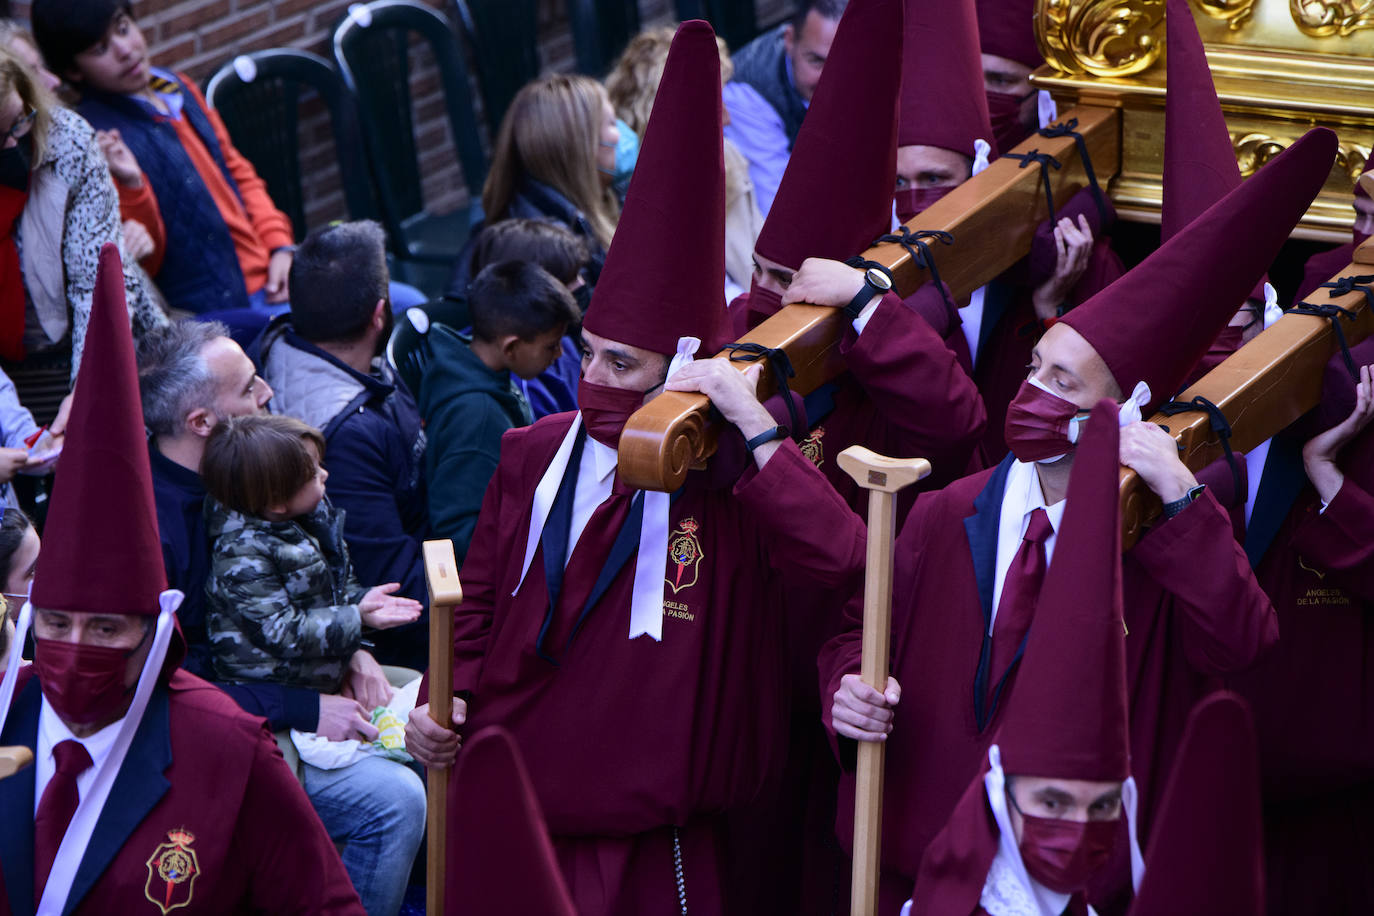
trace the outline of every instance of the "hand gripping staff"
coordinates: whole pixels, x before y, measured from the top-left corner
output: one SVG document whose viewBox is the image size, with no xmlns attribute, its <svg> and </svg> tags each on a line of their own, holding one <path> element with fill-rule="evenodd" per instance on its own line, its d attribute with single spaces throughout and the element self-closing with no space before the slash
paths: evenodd
<svg viewBox="0 0 1374 916">
<path fill-rule="evenodd" d="M 462 591 L 452 542 L 448 538 L 424 541 L 423 552 L 430 604 L 429 713 L 434 721 L 446 728 L 452 728 L 454 608 L 462 602 Z M 445 876 L 449 770 L 432 768 L 426 773 L 428 805 L 427 913 L 445 914 Z"/>
<path fill-rule="evenodd" d="M 862 681 L 883 693 L 888 678 L 893 570 L 893 545 L 895 529 L 895 494 L 932 472 L 928 460 L 887 458 L 855 444 L 839 454 L 837 460 L 841 468 L 869 493 L 861 671 Z M 878 742 L 859 742 L 857 761 L 852 875 L 851 916 L 873 916 L 877 910 L 885 744 Z"/>
</svg>

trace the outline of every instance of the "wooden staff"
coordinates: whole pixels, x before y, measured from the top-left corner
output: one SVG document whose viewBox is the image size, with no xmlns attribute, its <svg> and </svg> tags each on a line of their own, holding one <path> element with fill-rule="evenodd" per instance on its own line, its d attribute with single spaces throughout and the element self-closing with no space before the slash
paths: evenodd
<svg viewBox="0 0 1374 916">
<path fill-rule="evenodd" d="M 424 541 L 423 552 L 430 607 L 429 712 L 432 720 L 446 728 L 452 728 L 453 668 L 453 610 L 462 600 L 462 591 L 452 542 L 448 538 Z M 448 768 L 429 768 L 427 772 L 428 859 L 427 864 L 427 913 L 442 916 L 445 912 L 445 876 L 447 829 Z"/>
<path fill-rule="evenodd" d="M 929 243 L 941 276 L 958 301 L 989 282 L 1029 252 L 1038 224 L 1049 215 L 1039 166 L 1022 167 L 1021 162 L 1006 155 L 932 205 L 909 224 L 911 230 L 944 230 L 954 235 L 953 246 Z M 714 453 L 716 438 L 705 394 L 671 391 L 659 394 L 630 418 L 620 438 L 618 471 L 623 481 L 634 488 L 672 492 L 681 486 L 689 469 Z M 838 309 L 796 304 L 787 306 L 744 336 L 741 340 L 786 351 L 796 374 L 789 387 L 804 397 L 845 370 L 837 348 L 849 323 Z M 1077 120 L 1098 178 L 1103 186 L 1120 171 L 1120 110 L 1085 106 L 1067 112 L 1062 121 Z M 1068 137 L 1046 138 L 1035 135 L 1014 150 L 1023 154 L 1033 149 L 1054 156 L 1062 168 L 1049 170 L 1048 177 L 1057 208 L 1062 206 L 1088 182 L 1074 139 Z M 862 252 L 863 257 L 886 266 L 892 272 L 897 293 L 907 297 L 930 278 L 929 271 L 917 265 L 905 247 L 888 241 Z M 759 382 L 759 397 L 770 397 L 777 388 L 771 372 L 765 372 Z M 742 372 L 751 364 L 740 362 L 731 364 Z"/>
<path fill-rule="evenodd" d="M 33 754 L 27 747 L 16 746 L 14 747 L 0 747 L 0 779 L 13 775 L 32 763 Z"/>
<path fill-rule="evenodd" d="M 884 693 L 888 677 L 895 521 L 895 493 L 928 475 L 932 469 L 928 460 L 887 458 L 858 445 L 847 448 L 836 457 L 840 466 L 861 487 L 870 491 L 864 599 L 861 676 L 863 682 Z M 878 742 L 860 742 L 858 750 L 853 848 L 851 916 L 873 916 L 877 911 L 885 744 Z"/>
</svg>

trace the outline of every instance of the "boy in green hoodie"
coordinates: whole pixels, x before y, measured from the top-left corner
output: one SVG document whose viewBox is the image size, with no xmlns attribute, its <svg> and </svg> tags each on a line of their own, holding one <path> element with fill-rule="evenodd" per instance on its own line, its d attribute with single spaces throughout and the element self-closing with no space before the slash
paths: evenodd
<svg viewBox="0 0 1374 916">
<path fill-rule="evenodd" d="M 538 376 L 558 358 L 565 329 L 580 318 L 578 307 L 565 286 L 541 267 L 526 261 L 506 260 L 489 265 L 472 281 L 468 295 L 473 334 L 469 338 L 442 324 L 431 325 L 428 336 L 434 359 L 421 381 L 417 401 L 426 425 L 426 465 L 430 521 L 436 536 L 452 538 L 459 562 L 465 556 L 484 496 L 499 459 L 501 436 L 509 429 L 532 422 L 529 404 L 513 376 L 527 380 Z"/>
</svg>

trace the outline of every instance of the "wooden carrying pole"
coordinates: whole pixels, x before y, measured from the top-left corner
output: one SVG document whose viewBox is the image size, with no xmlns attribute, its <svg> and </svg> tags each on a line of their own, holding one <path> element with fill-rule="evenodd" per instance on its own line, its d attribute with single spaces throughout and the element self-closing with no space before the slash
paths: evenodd
<svg viewBox="0 0 1374 916">
<path fill-rule="evenodd" d="M 941 277 L 959 301 L 996 277 L 1029 252 L 1037 225 L 1049 216 L 1040 166 L 1004 156 L 924 211 L 908 226 L 911 230 L 946 230 L 955 238 L 951 247 L 929 240 Z M 702 394 L 668 391 L 657 396 L 631 417 L 620 439 L 618 471 L 629 485 L 640 489 L 672 491 L 681 486 L 689 469 L 707 458 L 715 449 L 715 434 L 708 416 L 710 401 Z M 805 396 L 844 370 L 837 346 L 848 323 L 837 309 L 797 304 L 787 306 L 741 339 L 785 351 L 796 373 L 789 387 Z M 1120 168 L 1120 112 L 1115 109 L 1083 107 L 1067 112 L 1062 124 L 1076 118 L 1102 189 Z M 1054 156 L 1062 167 L 1047 169 L 1056 207 L 1063 206 L 1088 181 L 1072 137 L 1048 139 L 1036 135 L 1013 150 L 1014 154 L 1034 150 Z M 887 266 L 893 273 L 896 290 L 905 298 L 930 278 L 902 245 L 887 241 L 862 252 L 863 257 Z M 766 398 L 776 391 L 771 372 L 761 376 L 759 394 Z M 742 372 L 750 363 L 732 363 Z"/>
<path fill-rule="evenodd" d="M 864 595 L 861 680 L 881 693 L 885 690 L 889 667 L 890 624 L 893 577 L 893 545 L 895 529 L 895 493 L 928 475 L 932 468 L 927 460 L 886 458 L 858 445 L 847 448 L 837 456 L 838 465 L 861 487 L 869 491 L 868 533 Z M 872 916 L 877 912 L 884 757 L 885 744 L 878 742 L 860 742 L 857 759 L 851 901 L 851 916 Z"/>
<path fill-rule="evenodd" d="M 1339 344 L 1329 318 L 1290 312 L 1177 397 L 1186 402 L 1200 395 L 1218 406 L 1232 427 L 1231 445 L 1236 450 L 1249 450 L 1276 434 L 1320 402 L 1324 369 L 1331 356 L 1339 351 Z M 1158 413 L 1150 420 L 1167 428 L 1179 443 L 1181 459 L 1194 473 L 1225 454 L 1206 414 L 1199 411 L 1167 416 Z M 1130 548 L 1161 511 L 1160 502 L 1132 470 L 1121 468 L 1120 499 L 1124 549 Z M 1332 298 L 1323 287 L 1305 298 L 1311 305 L 1334 305 L 1349 311 L 1354 318 L 1338 317 L 1345 340 L 1352 346 L 1374 332 L 1374 314 L 1360 289 Z M 1356 276 L 1370 269 L 1355 262 L 1335 277 Z"/>
<path fill-rule="evenodd" d="M 446 728 L 451 728 L 453 689 L 453 610 L 462 600 L 462 591 L 452 542 L 448 538 L 424 541 L 423 554 L 429 597 L 430 627 L 429 670 L 429 711 L 432 719 Z M 427 813 L 428 845 L 427 876 L 427 913 L 442 916 L 445 912 L 445 876 L 449 770 L 432 768 L 427 771 Z"/>
</svg>

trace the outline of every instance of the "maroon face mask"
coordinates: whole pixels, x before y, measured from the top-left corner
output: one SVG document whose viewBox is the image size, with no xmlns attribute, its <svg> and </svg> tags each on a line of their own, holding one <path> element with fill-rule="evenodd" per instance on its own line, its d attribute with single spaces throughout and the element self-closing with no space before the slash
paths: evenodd
<svg viewBox="0 0 1374 916">
<path fill-rule="evenodd" d="M 996 147 L 998 153 L 1006 153 L 1032 134 L 1034 129 L 1026 127 L 1021 120 L 1021 105 L 1034 93 L 1033 89 L 1031 93 L 1019 96 L 1008 93 L 989 91 L 986 94 Z"/>
<path fill-rule="evenodd" d="M 619 388 L 591 383 L 584 378 L 579 379 L 578 396 L 578 406 L 588 433 L 593 439 L 611 448 L 617 448 L 622 431 L 629 418 L 644 402 L 645 395 L 660 386 L 655 386 L 647 391 Z"/>
<path fill-rule="evenodd" d="M 1028 874 L 1046 888 L 1059 893 L 1070 894 L 1083 890 L 1094 876 L 1107 862 L 1114 848 L 1120 824 L 1118 819 L 1080 822 L 1021 814 L 1023 827 L 1019 850 Z"/>
<path fill-rule="evenodd" d="M 1017 459 L 1024 462 L 1042 461 L 1066 454 L 1073 449 L 1074 440 L 1070 436 L 1071 423 L 1076 416 L 1089 414 L 1090 412 L 1026 380 L 1008 406 L 1004 430 L 1006 443 Z"/>
<path fill-rule="evenodd" d="M 1359 230 L 1352 228 L 1352 238 L 1355 246 L 1357 247 L 1370 237 L 1369 233 L 1360 232 Z"/>
<path fill-rule="evenodd" d="M 748 309 L 747 313 L 749 327 L 753 327 L 775 314 L 783 307 L 780 293 L 759 286 L 756 281 L 751 281 L 747 303 Z"/>
<path fill-rule="evenodd" d="M 895 192 L 894 199 L 896 215 L 903 224 L 910 222 L 913 218 L 953 190 L 953 186 L 943 186 L 939 187 L 907 187 Z"/>
<path fill-rule="evenodd" d="M 86 726 L 112 721 L 119 716 L 132 697 L 136 686 L 126 686 L 125 677 L 129 659 L 139 648 L 125 649 L 78 644 L 62 641 L 35 638 L 34 672 L 40 683 L 43 694 L 59 717 L 67 724 Z"/>
</svg>

